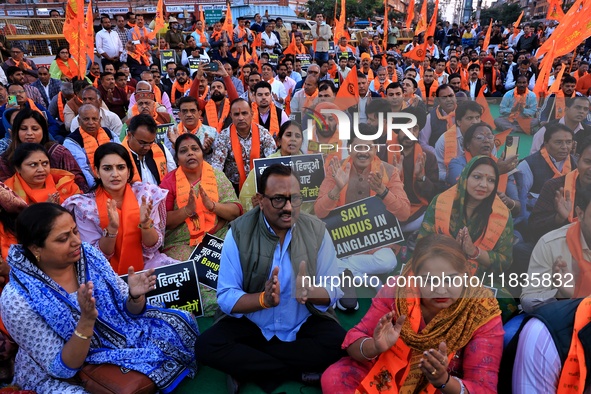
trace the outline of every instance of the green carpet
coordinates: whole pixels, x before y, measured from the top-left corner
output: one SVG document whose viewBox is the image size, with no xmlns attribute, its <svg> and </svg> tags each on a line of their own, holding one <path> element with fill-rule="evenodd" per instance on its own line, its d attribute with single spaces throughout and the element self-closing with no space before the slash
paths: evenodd
<svg viewBox="0 0 591 394">
<path fill-rule="evenodd" d="M 197 375 L 193 380 L 186 379 L 174 392 L 175 394 L 179 393 L 192 394 L 200 393 L 215 394 L 227 394 L 225 373 L 201 365 Z M 358 293 L 359 297 L 360 309 L 352 314 L 345 314 L 337 311 L 338 318 L 342 326 L 347 330 L 351 328 L 361 320 L 371 303 L 371 297 L 375 295 L 375 291 L 364 289 L 360 289 Z M 286 382 L 273 392 L 275 393 L 300 394 L 321 394 L 320 388 L 307 386 L 298 382 Z M 248 383 L 241 386 L 240 394 L 262 394 L 264 393 L 256 384 Z M 209 328 L 212 324 L 214 318 L 199 318 L 198 322 L 201 333 Z"/>
</svg>

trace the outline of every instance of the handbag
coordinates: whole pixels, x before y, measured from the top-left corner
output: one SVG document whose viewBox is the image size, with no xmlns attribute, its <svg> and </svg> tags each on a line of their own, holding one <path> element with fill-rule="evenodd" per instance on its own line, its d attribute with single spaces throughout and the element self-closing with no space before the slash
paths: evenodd
<svg viewBox="0 0 591 394">
<path fill-rule="evenodd" d="M 157 389 L 155 384 L 149 377 L 142 373 L 112 364 L 87 364 L 77 373 L 78 382 L 85 390 L 92 394 L 152 394 L 156 393 Z"/>
</svg>

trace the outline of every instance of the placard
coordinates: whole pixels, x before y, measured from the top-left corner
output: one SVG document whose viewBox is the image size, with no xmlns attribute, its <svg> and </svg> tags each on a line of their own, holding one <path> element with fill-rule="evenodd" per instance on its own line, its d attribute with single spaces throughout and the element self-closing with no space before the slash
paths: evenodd
<svg viewBox="0 0 591 394">
<path fill-rule="evenodd" d="M 302 125 L 302 113 L 298 111 L 292 111 L 289 116 L 289 119 L 292 121 L 296 122 L 301 125 Z"/>
<path fill-rule="evenodd" d="M 270 64 L 276 67 L 278 65 L 279 61 L 279 54 L 269 53 L 269 64 Z"/>
<path fill-rule="evenodd" d="M 170 126 L 174 126 L 174 124 L 172 123 L 165 123 L 167 124 L 157 125 L 156 143 L 164 143 L 166 137 Z"/>
<path fill-rule="evenodd" d="M 193 260 L 180 263 L 164 266 L 155 269 L 154 274 L 156 277 L 155 289 L 146 294 L 146 300 L 147 304 L 157 307 L 161 307 L 184 310 L 191 313 L 196 316 L 203 316 L 203 311 L 200 291 L 198 284 L 197 273 Z M 126 283 L 128 279 L 128 275 L 120 276 Z"/>
<path fill-rule="evenodd" d="M 161 69 L 165 69 L 167 64 L 171 62 L 176 63 L 175 51 L 173 50 L 162 50 L 160 51 Z"/>
<path fill-rule="evenodd" d="M 223 240 L 208 233 L 206 233 L 200 244 L 193 251 L 189 259 L 194 262 L 196 269 L 199 283 L 214 290 L 217 290 L 217 282 L 219 274 L 220 263 Z"/>
<path fill-rule="evenodd" d="M 189 67 L 191 75 L 191 76 L 196 72 L 198 71 L 200 63 L 201 63 L 201 59 L 193 58 L 189 59 L 188 58 L 189 63 Z"/>
<path fill-rule="evenodd" d="M 312 58 L 310 54 L 296 54 L 295 58 L 301 62 L 301 65 L 302 69 L 306 71 L 307 70 L 311 63 Z"/>
<path fill-rule="evenodd" d="M 218 22 L 220 21 L 224 14 L 222 9 L 204 9 L 205 24 L 209 25 L 213 25 Z"/>
<path fill-rule="evenodd" d="M 287 166 L 291 166 L 293 170 L 299 175 L 301 188 L 301 192 L 304 202 L 309 202 L 314 201 L 318 198 L 319 189 L 325 177 L 324 170 L 324 159 L 322 154 L 311 154 L 305 155 L 284 156 L 271 158 L 257 159 L 254 160 L 254 166 L 257 188 L 261 176 L 265 169 L 271 165 L 279 163 Z"/>
<path fill-rule="evenodd" d="M 399 223 L 396 217 L 387 210 L 382 200 L 374 196 L 333 209 L 323 220 L 326 224 L 326 228 L 333 241 L 338 258 L 349 256 L 369 251 L 373 249 L 404 241 L 404 237 Z"/>
</svg>

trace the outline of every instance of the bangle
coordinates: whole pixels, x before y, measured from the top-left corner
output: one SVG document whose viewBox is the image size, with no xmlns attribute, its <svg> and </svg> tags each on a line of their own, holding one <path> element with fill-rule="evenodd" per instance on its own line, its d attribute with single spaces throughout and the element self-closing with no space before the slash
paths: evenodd
<svg viewBox="0 0 591 394">
<path fill-rule="evenodd" d="M 465 394 L 465 387 L 462 380 L 459 378 L 455 376 L 451 376 L 460 384 L 460 393 L 458 394 Z"/>
<path fill-rule="evenodd" d="M 373 338 L 367 337 L 366 337 L 361 341 L 359 349 L 362 356 L 363 357 L 368 361 L 372 361 L 376 359 L 378 357 L 377 355 L 372 358 L 367 357 L 364 353 L 363 350 L 363 344 L 368 340 Z"/>
<path fill-rule="evenodd" d="M 93 336 L 86 336 L 82 334 L 75 329 L 74 334 L 74 335 L 83 340 L 88 340 Z"/>
<path fill-rule="evenodd" d="M 451 374 L 448 372 L 447 371 L 448 375 L 446 382 L 439 386 L 435 386 L 435 385 L 433 386 L 437 389 L 442 389 L 446 387 L 450 380 Z"/>
<path fill-rule="evenodd" d="M 150 223 L 148 227 L 147 228 L 143 227 L 141 223 L 139 225 L 138 223 L 138 228 L 140 228 L 142 230 L 148 230 L 154 227 L 154 223 L 151 219 L 150 222 Z"/>
<path fill-rule="evenodd" d="M 513 201 L 513 206 L 510 208 L 508 209 L 513 210 L 514 209 L 516 205 L 516 201 L 512 199 L 511 201 Z"/>
<path fill-rule="evenodd" d="M 269 309 L 269 306 L 266 305 L 264 299 L 264 291 L 260 293 L 259 298 L 259 302 L 260 306 L 264 309 Z"/>
<path fill-rule="evenodd" d="M 213 205 L 211 209 L 208 208 L 208 209 L 210 212 L 214 212 L 215 211 L 216 203 L 217 202 L 213 201 Z"/>
<path fill-rule="evenodd" d="M 474 255 L 470 256 L 466 256 L 471 260 L 475 260 L 480 256 L 481 252 L 480 248 L 478 247 L 476 247 L 476 251 Z"/>
<path fill-rule="evenodd" d="M 184 212 L 188 218 L 193 218 L 196 214 L 196 212 L 193 212 L 191 213 L 187 211 L 187 207 L 185 205 L 184 210 Z"/>
</svg>

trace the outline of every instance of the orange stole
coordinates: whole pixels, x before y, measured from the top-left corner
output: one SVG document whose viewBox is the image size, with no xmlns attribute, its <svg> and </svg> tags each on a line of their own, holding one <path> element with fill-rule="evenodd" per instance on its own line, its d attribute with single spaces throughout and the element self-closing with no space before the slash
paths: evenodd
<svg viewBox="0 0 591 394">
<path fill-rule="evenodd" d="M 144 269 L 144 263 L 141 231 L 138 227 L 140 223 L 140 207 L 131 186 L 127 183 L 121 208 L 116 208 L 120 219 L 120 223 L 113 256 L 109 260 L 114 271 L 119 275 L 126 274 L 130 265 L 137 272 Z M 103 229 L 107 227 L 109 223 L 107 204 L 107 200 L 112 198 L 102 187 L 98 187 L 95 193 L 95 198 L 99 216 L 100 226 Z"/>
<path fill-rule="evenodd" d="M 568 191 L 570 192 L 571 206 L 571 210 L 568 219 L 568 221 L 572 223 L 577 219 L 574 216 L 574 205 L 576 194 L 576 181 L 579 175 L 578 169 L 575 169 L 567 174 L 565 178 L 564 192 L 563 195 L 566 200 L 566 192 Z"/>
<path fill-rule="evenodd" d="M 555 119 L 559 119 L 563 117 L 564 116 L 566 107 L 565 102 L 565 96 L 563 91 L 559 90 L 555 95 Z M 571 98 L 577 96 L 574 92 L 572 96 L 571 94 Z"/>
<path fill-rule="evenodd" d="M 389 181 L 389 178 L 384 167 L 382 165 L 382 161 L 375 155 L 372 161 L 370 171 L 375 173 L 380 172 L 382 176 L 382 184 L 387 185 Z M 348 182 L 342 190 L 341 190 L 338 202 L 338 206 L 342 206 L 346 204 L 346 196 L 348 188 Z M 351 167 L 351 171 L 355 171 L 353 167 L 352 157 L 348 157 L 342 164 L 341 168 L 345 169 L 345 166 L 349 163 Z M 370 196 L 375 196 L 376 193 L 370 188 Z"/>
<path fill-rule="evenodd" d="M 279 122 L 275 105 L 272 102 L 269 107 L 270 125 L 269 130 L 270 134 L 274 137 L 278 135 L 280 127 Z M 258 123 L 260 114 L 259 113 L 258 106 L 255 102 L 251 103 L 253 115 L 253 120 Z"/>
<path fill-rule="evenodd" d="M 58 94 L 57 104 L 58 108 L 58 112 L 59 120 L 62 122 L 64 122 L 64 110 L 63 93 L 60 91 Z"/>
<path fill-rule="evenodd" d="M 492 251 L 499 240 L 502 233 L 506 227 L 509 217 L 509 210 L 497 195 L 495 196 L 490 217 L 486 229 L 479 239 L 473 242 L 475 246 L 480 248 L 487 252 Z M 457 185 L 455 185 L 439 195 L 435 205 L 435 228 L 438 233 L 452 236 L 450 229 L 450 223 L 454 199 L 457 193 Z M 474 275 L 478 268 L 478 262 L 474 260 L 469 260 L 470 264 L 470 274 Z"/>
<path fill-rule="evenodd" d="M 591 262 L 585 259 L 583 254 L 581 240 L 581 226 L 580 221 L 576 220 L 567 231 L 566 240 L 568 248 L 573 258 L 578 263 L 579 273 L 576 278 L 574 294 L 574 298 L 580 298 L 588 296 L 591 294 Z"/>
<path fill-rule="evenodd" d="M 160 175 L 160 179 L 162 180 L 164 176 L 168 173 L 166 157 L 162 149 L 155 143 L 151 145 L 151 150 L 153 154 L 153 158 L 156 164 L 156 166 Z M 131 182 L 142 182 L 139 172 L 129 146 L 128 140 L 126 136 L 121 143 L 130 153 L 130 157 L 132 158 L 132 165 L 134 169 L 134 176 Z"/>
<path fill-rule="evenodd" d="M 240 143 L 237 130 L 233 123 L 230 127 L 230 132 L 231 146 L 239 174 L 239 186 L 240 190 L 247 177 L 245 168 L 242 145 Z M 252 133 L 251 136 L 252 140 L 251 147 L 251 151 L 249 157 L 250 169 L 254 169 L 254 159 L 260 158 L 260 133 L 258 125 L 253 122 L 251 128 Z"/>
<path fill-rule="evenodd" d="M 387 87 L 391 82 L 390 80 L 386 79 L 386 81 L 384 83 L 384 92 L 382 92 L 380 93 L 379 91 L 382 86 L 382 85 L 377 77 L 373 80 L 374 86 L 374 90 L 375 92 L 380 94 L 384 99 L 385 95 L 385 91 Z"/>
<path fill-rule="evenodd" d="M 455 125 L 450 128 L 444 133 L 444 162 L 446 169 L 453 158 L 457 157 L 458 153 L 457 144 L 457 129 Z"/>
<path fill-rule="evenodd" d="M 47 202 L 49 195 L 58 192 L 60 196 L 60 203 L 62 203 L 69 197 L 75 194 L 80 194 L 80 190 L 74 181 L 74 175 L 68 171 L 57 169 L 51 169 L 49 174 L 46 179 L 44 189 L 32 189 L 20 175 L 18 172 L 10 178 L 4 183 L 29 205 L 36 203 Z"/>
<path fill-rule="evenodd" d="M 178 123 L 177 128 L 179 135 L 181 135 L 187 133 L 196 134 L 202 125 L 201 119 L 200 121 L 199 119 L 198 123 L 194 129 L 189 129 L 181 122 Z"/>
<path fill-rule="evenodd" d="M 585 383 L 587 372 L 587 365 L 585 359 L 584 349 L 579 338 L 579 334 L 582 329 L 590 323 L 591 319 L 591 298 L 587 297 L 579 305 L 575 315 L 573 333 L 568 355 L 562 369 L 560 376 L 556 393 L 559 394 L 582 394 L 585 390 Z M 579 235 L 575 236 L 578 240 Z"/>
<path fill-rule="evenodd" d="M 205 106 L 205 113 L 208 125 L 216 129 L 220 133 L 223 128 L 224 123 L 229 113 L 230 109 L 230 104 L 229 99 L 225 98 L 223 102 L 223 106 L 221 118 L 218 118 L 218 111 L 217 107 L 216 102 L 210 99 Z"/>
<path fill-rule="evenodd" d="M 506 174 L 501 174 L 499 177 L 499 183 L 498 181 L 497 191 L 499 192 L 506 193 L 506 191 L 508 183 L 508 175 Z M 465 151 L 465 155 L 466 163 L 468 163 L 472 160 L 472 156 L 469 152 Z M 489 157 L 495 161 L 496 164 L 498 160 L 499 159 L 495 156 L 491 154 Z"/>
<path fill-rule="evenodd" d="M 76 69 L 76 67 L 70 67 L 70 60 L 74 63 L 74 59 L 70 59 L 66 62 L 60 59 L 56 59 L 56 63 L 58 67 L 64 76 L 65 76 L 69 79 L 71 79 L 78 75 L 78 73 Z"/>
<path fill-rule="evenodd" d="M 102 127 L 98 130 L 96 138 L 92 136 L 83 130 L 82 127 L 78 127 L 83 140 L 84 147 L 83 147 L 87 154 L 91 169 L 94 173 L 95 166 L 94 165 L 94 155 L 97 148 L 102 145 L 111 141 L 109 137 Z"/>
<path fill-rule="evenodd" d="M 192 218 L 189 217 L 185 219 L 190 235 L 190 245 L 195 246 L 199 244 L 203 238 L 206 232 L 210 231 L 215 226 L 216 214 L 208 210 L 205 206 L 200 194 L 195 191 L 196 199 L 196 216 Z M 214 202 L 219 202 L 218 185 L 215 177 L 215 173 L 212 166 L 204 161 L 202 165 L 202 170 L 200 184 L 210 199 Z M 175 173 L 177 198 L 176 201 L 179 208 L 184 208 L 188 204 L 190 193 L 192 188 L 182 168 L 178 168 Z"/>
<path fill-rule="evenodd" d="M 405 382 L 409 376 L 411 369 L 412 349 L 399 338 L 392 347 L 380 355 L 378 359 L 368 374 L 363 380 L 355 393 L 358 394 L 388 393 L 393 394 L 406 394 L 412 391 L 399 391 L 398 385 L 402 389 Z M 409 306 L 409 313 L 404 324 L 409 324 L 414 332 L 418 332 L 422 318 L 422 314 L 420 308 L 420 299 L 416 298 L 407 299 Z M 380 389 L 374 380 L 379 377 L 381 370 L 390 370 L 391 374 L 395 381 L 390 381 L 390 386 Z M 434 386 L 429 384 L 421 393 L 435 394 L 436 390 Z M 449 363 L 453 358 L 455 353 L 451 352 L 448 358 Z M 414 376 L 413 380 L 417 380 L 418 376 Z"/>
<path fill-rule="evenodd" d="M 191 80 L 189 79 L 185 84 L 181 86 L 176 79 L 172 86 L 171 95 L 172 96 L 170 99 L 173 105 L 174 103 L 175 105 L 177 98 L 176 100 L 176 95 L 177 91 L 182 93 L 181 98 L 185 93 L 185 92 L 189 90 L 191 85 Z"/>
<path fill-rule="evenodd" d="M 420 90 L 424 100 L 426 104 L 430 106 L 434 104 L 435 97 L 435 93 L 439 85 L 436 79 L 434 79 L 434 80 L 430 87 L 429 94 L 427 94 L 425 85 L 423 79 L 421 79 L 418 84 L 418 86 Z"/>
<path fill-rule="evenodd" d="M 545 147 L 540 148 L 540 152 L 545 161 L 552 170 L 554 173 L 553 179 L 567 174 L 571 171 L 571 160 L 570 155 L 567 157 L 563 166 L 562 172 L 558 171 L 558 170 L 550 158 L 548 153 Z"/>
<path fill-rule="evenodd" d="M 519 113 L 513 112 L 507 117 L 511 121 L 517 121 L 517 122 L 521 128 L 527 135 L 531 134 L 531 122 L 532 118 L 525 117 Z M 526 92 L 522 95 L 518 95 L 516 88 L 514 91 L 514 99 L 513 110 L 520 104 L 525 108 L 528 94 L 530 91 L 526 87 Z"/>
</svg>

